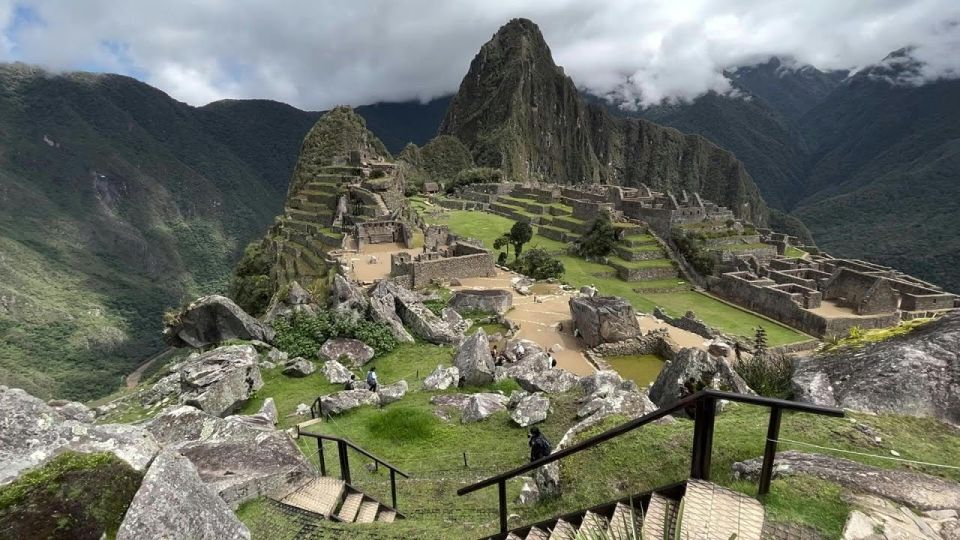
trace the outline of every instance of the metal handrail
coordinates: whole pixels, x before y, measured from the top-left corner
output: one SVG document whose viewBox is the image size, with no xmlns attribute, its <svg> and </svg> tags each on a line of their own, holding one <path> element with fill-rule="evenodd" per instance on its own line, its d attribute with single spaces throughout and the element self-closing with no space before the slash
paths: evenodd
<svg viewBox="0 0 960 540">
<path fill-rule="evenodd" d="M 567 448 L 555 452 L 548 456 L 456 490 L 460 496 L 497 484 L 499 493 L 501 532 L 506 532 L 506 481 L 543 466 L 588 449 L 669 415 L 679 410 L 692 406 L 696 408 L 690 477 L 698 479 L 709 480 L 716 400 L 722 400 L 764 406 L 771 409 L 767 438 L 760 478 L 759 494 L 763 495 L 769 491 L 782 411 L 791 410 L 835 417 L 844 417 L 844 411 L 838 408 L 795 402 L 781 399 L 706 389 L 679 400 L 672 404 L 610 429 Z"/>
<path fill-rule="evenodd" d="M 351 449 L 373 460 L 375 464 L 382 465 L 390 471 L 392 509 L 397 510 L 396 476 L 399 475 L 405 478 L 410 478 L 409 474 L 346 439 L 336 436 L 313 433 L 299 431 L 299 426 L 297 432 L 298 436 L 314 437 L 317 441 L 318 456 L 321 476 L 326 476 L 326 463 L 323 444 L 324 440 L 336 442 L 341 479 L 347 484 L 351 484 L 351 479 L 348 449 Z"/>
</svg>

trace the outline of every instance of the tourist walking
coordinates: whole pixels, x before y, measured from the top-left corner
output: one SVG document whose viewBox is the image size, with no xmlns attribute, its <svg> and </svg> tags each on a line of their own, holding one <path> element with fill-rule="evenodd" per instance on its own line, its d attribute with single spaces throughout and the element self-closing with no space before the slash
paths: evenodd
<svg viewBox="0 0 960 540">
<path fill-rule="evenodd" d="M 345 390 L 353 390 L 357 389 L 356 386 L 358 381 L 357 380 L 356 375 L 351 373 L 350 378 L 350 380 L 346 382 L 344 386 Z"/>
<path fill-rule="evenodd" d="M 531 450 L 530 457 L 530 461 L 533 462 L 546 457 L 552 453 L 552 448 L 549 442 L 537 427 L 531 427 L 528 437 L 528 444 Z"/>
<path fill-rule="evenodd" d="M 369 390 L 376 393 L 378 386 L 378 380 L 376 372 L 375 367 L 371 367 L 367 373 L 366 380 Z"/>
</svg>

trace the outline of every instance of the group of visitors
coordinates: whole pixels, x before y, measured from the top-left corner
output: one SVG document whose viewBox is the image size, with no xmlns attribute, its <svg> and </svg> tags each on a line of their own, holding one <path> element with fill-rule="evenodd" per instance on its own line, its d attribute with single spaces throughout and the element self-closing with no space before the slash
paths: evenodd
<svg viewBox="0 0 960 540">
<path fill-rule="evenodd" d="M 367 372 L 365 382 L 369 391 L 376 392 L 378 388 L 378 379 L 375 367 L 371 367 Z M 356 375 L 351 373 L 350 380 L 345 383 L 345 390 L 353 390 L 362 389 L 362 383 L 357 379 Z"/>
</svg>

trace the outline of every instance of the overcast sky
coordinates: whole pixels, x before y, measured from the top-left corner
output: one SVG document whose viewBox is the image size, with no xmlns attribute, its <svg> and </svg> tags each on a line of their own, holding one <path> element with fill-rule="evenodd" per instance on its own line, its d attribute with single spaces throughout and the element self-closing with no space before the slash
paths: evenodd
<svg viewBox="0 0 960 540">
<path fill-rule="evenodd" d="M 648 104 L 677 99 L 689 99 L 710 90 L 727 90 L 722 70 L 780 54 L 823 68 L 855 68 L 880 61 L 888 52 L 908 45 L 917 46 L 915 57 L 928 63 L 926 77 L 960 77 L 960 0 L 632 0 L 381 0 L 32 0 L 26 1 L 0 0 L 0 61 L 25 61 L 57 70 L 84 70 L 116 72 L 137 77 L 188 103 L 199 105 L 222 98 L 271 98 L 315 111 L 337 105 L 430 98 L 454 92 L 479 47 L 504 23 L 514 17 L 528 17 L 540 26 L 557 61 L 579 86 L 603 94 L 614 91 Z"/>
</svg>

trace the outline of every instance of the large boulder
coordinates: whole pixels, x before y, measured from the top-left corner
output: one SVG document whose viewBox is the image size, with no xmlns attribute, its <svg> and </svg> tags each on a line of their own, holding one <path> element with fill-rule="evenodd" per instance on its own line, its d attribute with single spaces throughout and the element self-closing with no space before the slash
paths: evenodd
<svg viewBox="0 0 960 540">
<path fill-rule="evenodd" d="M 273 342 L 274 332 L 272 328 L 246 313 L 230 299 L 219 295 L 210 295 L 197 299 L 179 313 L 165 321 L 163 336 L 165 342 L 172 347 L 185 347 L 202 348 L 235 339 Z"/>
<path fill-rule="evenodd" d="M 462 384 L 469 386 L 482 386 L 494 382 L 494 364 L 487 335 L 481 327 L 477 332 L 465 339 L 460 345 L 453 362 L 455 367 L 459 370 Z"/>
<path fill-rule="evenodd" d="M 386 325 L 395 338 L 400 342 L 411 343 L 415 341 L 413 337 L 406 329 L 396 312 L 395 301 L 394 297 L 388 294 L 380 297 L 372 296 L 370 299 L 370 319 L 376 322 Z"/>
<path fill-rule="evenodd" d="M 378 394 L 366 389 L 358 389 L 354 390 L 346 390 L 327 395 L 321 397 L 321 412 L 326 415 L 336 415 L 355 408 L 365 405 L 371 405 L 376 406 L 380 404 Z"/>
<path fill-rule="evenodd" d="M 25 470 L 40 466 L 59 453 L 69 450 L 82 453 L 111 452 L 138 471 L 144 471 L 160 449 L 154 437 L 140 426 L 120 424 L 94 424 L 89 421 L 89 415 L 80 413 L 75 407 L 62 412 L 22 390 L 0 386 L 0 486 L 15 479 Z"/>
<path fill-rule="evenodd" d="M 370 361 L 374 356 L 375 352 L 373 348 L 359 340 L 348 338 L 334 338 L 326 341 L 319 350 L 319 357 L 323 360 L 343 361 L 345 359 L 355 368 L 360 368 Z"/>
<path fill-rule="evenodd" d="M 330 291 L 329 304 L 330 308 L 334 311 L 346 315 L 355 320 L 363 319 L 368 311 L 369 301 L 367 297 L 361 289 L 338 273 L 334 278 Z"/>
<path fill-rule="evenodd" d="M 421 302 L 402 301 L 398 299 L 396 306 L 396 311 L 400 319 L 413 335 L 417 336 L 431 343 L 454 345 L 461 341 L 463 334 L 429 309 Z"/>
<path fill-rule="evenodd" d="M 551 368 L 543 370 L 529 370 L 511 376 L 523 389 L 529 392 L 544 392 L 549 394 L 562 393 L 568 391 L 577 386 L 579 380 L 577 376 L 566 370 L 559 368 Z"/>
<path fill-rule="evenodd" d="M 302 314 L 308 316 L 316 316 L 320 311 L 320 306 L 317 305 L 311 294 L 307 291 L 297 282 L 294 281 L 289 284 L 285 291 L 280 291 L 272 298 L 269 306 L 263 318 L 267 322 L 271 322 L 278 318 L 287 318 L 297 314 Z M 281 292 L 286 293 L 281 296 Z"/>
<path fill-rule="evenodd" d="M 449 307 L 461 314 L 481 312 L 503 315 L 512 307 L 512 299 L 513 295 L 510 291 L 501 289 L 487 289 L 485 290 L 462 290 L 455 293 L 448 303 Z"/>
<path fill-rule="evenodd" d="M 633 386 L 632 381 L 626 381 L 621 377 L 619 373 L 613 370 L 601 370 L 580 378 L 578 382 L 586 399 L 591 399 L 595 397 L 603 397 L 614 391 L 623 389 L 628 390 Z"/>
<path fill-rule="evenodd" d="M 457 311 L 449 307 L 444 307 L 441 311 L 441 317 L 455 333 L 464 334 L 472 325 L 472 320 L 463 318 Z"/>
<path fill-rule="evenodd" d="M 602 419 L 613 414 L 618 414 L 630 417 L 638 417 L 656 410 L 656 405 L 642 392 L 616 388 L 606 392 L 594 394 L 578 408 L 577 417 L 584 418 L 597 415 Z"/>
<path fill-rule="evenodd" d="M 507 397 L 501 394 L 489 393 L 477 393 L 469 396 L 463 408 L 462 423 L 470 423 L 479 421 L 487 418 L 497 412 L 506 410 L 506 405 L 509 400 Z"/>
<path fill-rule="evenodd" d="M 550 401 L 548 397 L 541 393 L 533 393 L 520 398 L 510 415 L 512 420 L 520 427 L 526 427 L 544 421 L 547 417 L 550 405 Z"/>
<path fill-rule="evenodd" d="M 626 299 L 618 297 L 582 296 L 569 299 L 569 305 L 574 327 L 578 330 L 584 344 L 588 347 L 594 347 L 602 343 L 616 342 L 636 337 L 641 335 L 641 330 L 633 307 Z"/>
<path fill-rule="evenodd" d="M 156 458 L 147 472 L 115 536 L 118 540 L 151 538 L 229 540 L 247 540 L 252 537 L 247 529 L 215 491 L 203 482 L 189 459 L 173 451 L 165 451 Z"/>
<path fill-rule="evenodd" d="M 284 364 L 282 372 L 285 375 L 299 378 L 308 376 L 316 371 L 316 367 L 311 361 L 301 357 L 295 357 Z"/>
<path fill-rule="evenodd" d="M 333 384 L 343 384 L 351 380 L 351 371 L 335 360 L 331 360 L 324 363 L 322 370 L 323 374 L 328 381 Z"/>
<path fill-rule="evenodd" d="M 955 510 L 950 517 L 939 515 L 942 511 L 934 513 L 934 516 L 919 515 L 900 505 L 875 496 L 853 494 L 844 498 L 854 507 L 848 517 L 841 536 L 841 540 L 956 540 L 960 539 L 960 521 L 956 517 Z"/>
<path fill-rule="evenodd" d="M 530 340 L 522 339 L 517 339 L 509 341 L 501 353 L 504 359 L 508 363 L 514 363 L 519 362 L 533 355 L 544 353 L 543 348 L 538 344 Z"/>
<path fill-rule="evenodd" d="M 215 416 L 224 416 L 232 412 L 244 404 L 254 392 L 263 386 L 256 350 L 251 345 L 235 345 L 221 347 L 200 355 L 180 369 L 181 402 L 201 409 Z"/>
<path fill-rule="evenodd" d="M 829 354 L 821 354 L 799 360 L 794 373 L 793 384 L 797 400 L 876 413 L 888 413 L 930 417 L 960 425 L 960 317 L 960 313 L 954 313 L 926 324 L 903 336 L 853 349 L 845 349 Z"/>
<path fill-rule="evenodd" d="M 408 384 L 404 379 L 389 385 L 378 386 L 377 395 L 381 406 L 389 404 L 401 400 L 408 390 Z"/>
<path fill-rule="evenodd" d="M 257 497 L 288 488 L 312 474 L 311 467 L 288 434 L 273 427 L 271 417 L 276 414 L 266 402 L 257 414 L 249 416 L 231 416 L 223 419 L 186 406 L 167 409 L 145 424 L 145 428 L 166 448 L 176 450 L 189 458 L 196 468 L 202 480 L 217 492 L 221 498 L 233 507 Z"/>
<path fill-rule="evenodd" d="M 458 368 L 454 367 L 444 368 L 439 364 L 436 369 L 429 375 L 425 378 L 422 385 L 422 389 L 428 391 L 445 390 L 451 387 L 459 385 L 460 373 Z"/>
<path fill-rule="evenodd" d="M 669 406 L 686 395 L 686 383 L 692 378 L 699 387 L 721 389 L 737 393 L 748 394 L 754 393 L 734 369 L 726 358 L 714 356 L 702 350 L 691 348 L 684 348 L 679 351 L 673 360 L 667 361 L 649 391 L 649 398 L 660 407 Z"/>
<path fill-rule="evenodd" d="M 851 491 L 875 495 L 921 511 L 950 510 L 960 510 L 960 484 L 941 478 L 909 470 L 879 468 L 840 458 L 794 451 L 776 453 L 773 471 L 774 477 L 801 475 L 817 477 L 843 486 Z M 735 478 L 755 479 L 759 477 L 763 458 L 756 458 L 743 462 L 734 463 L 733 469 Z"/>
</svg>

